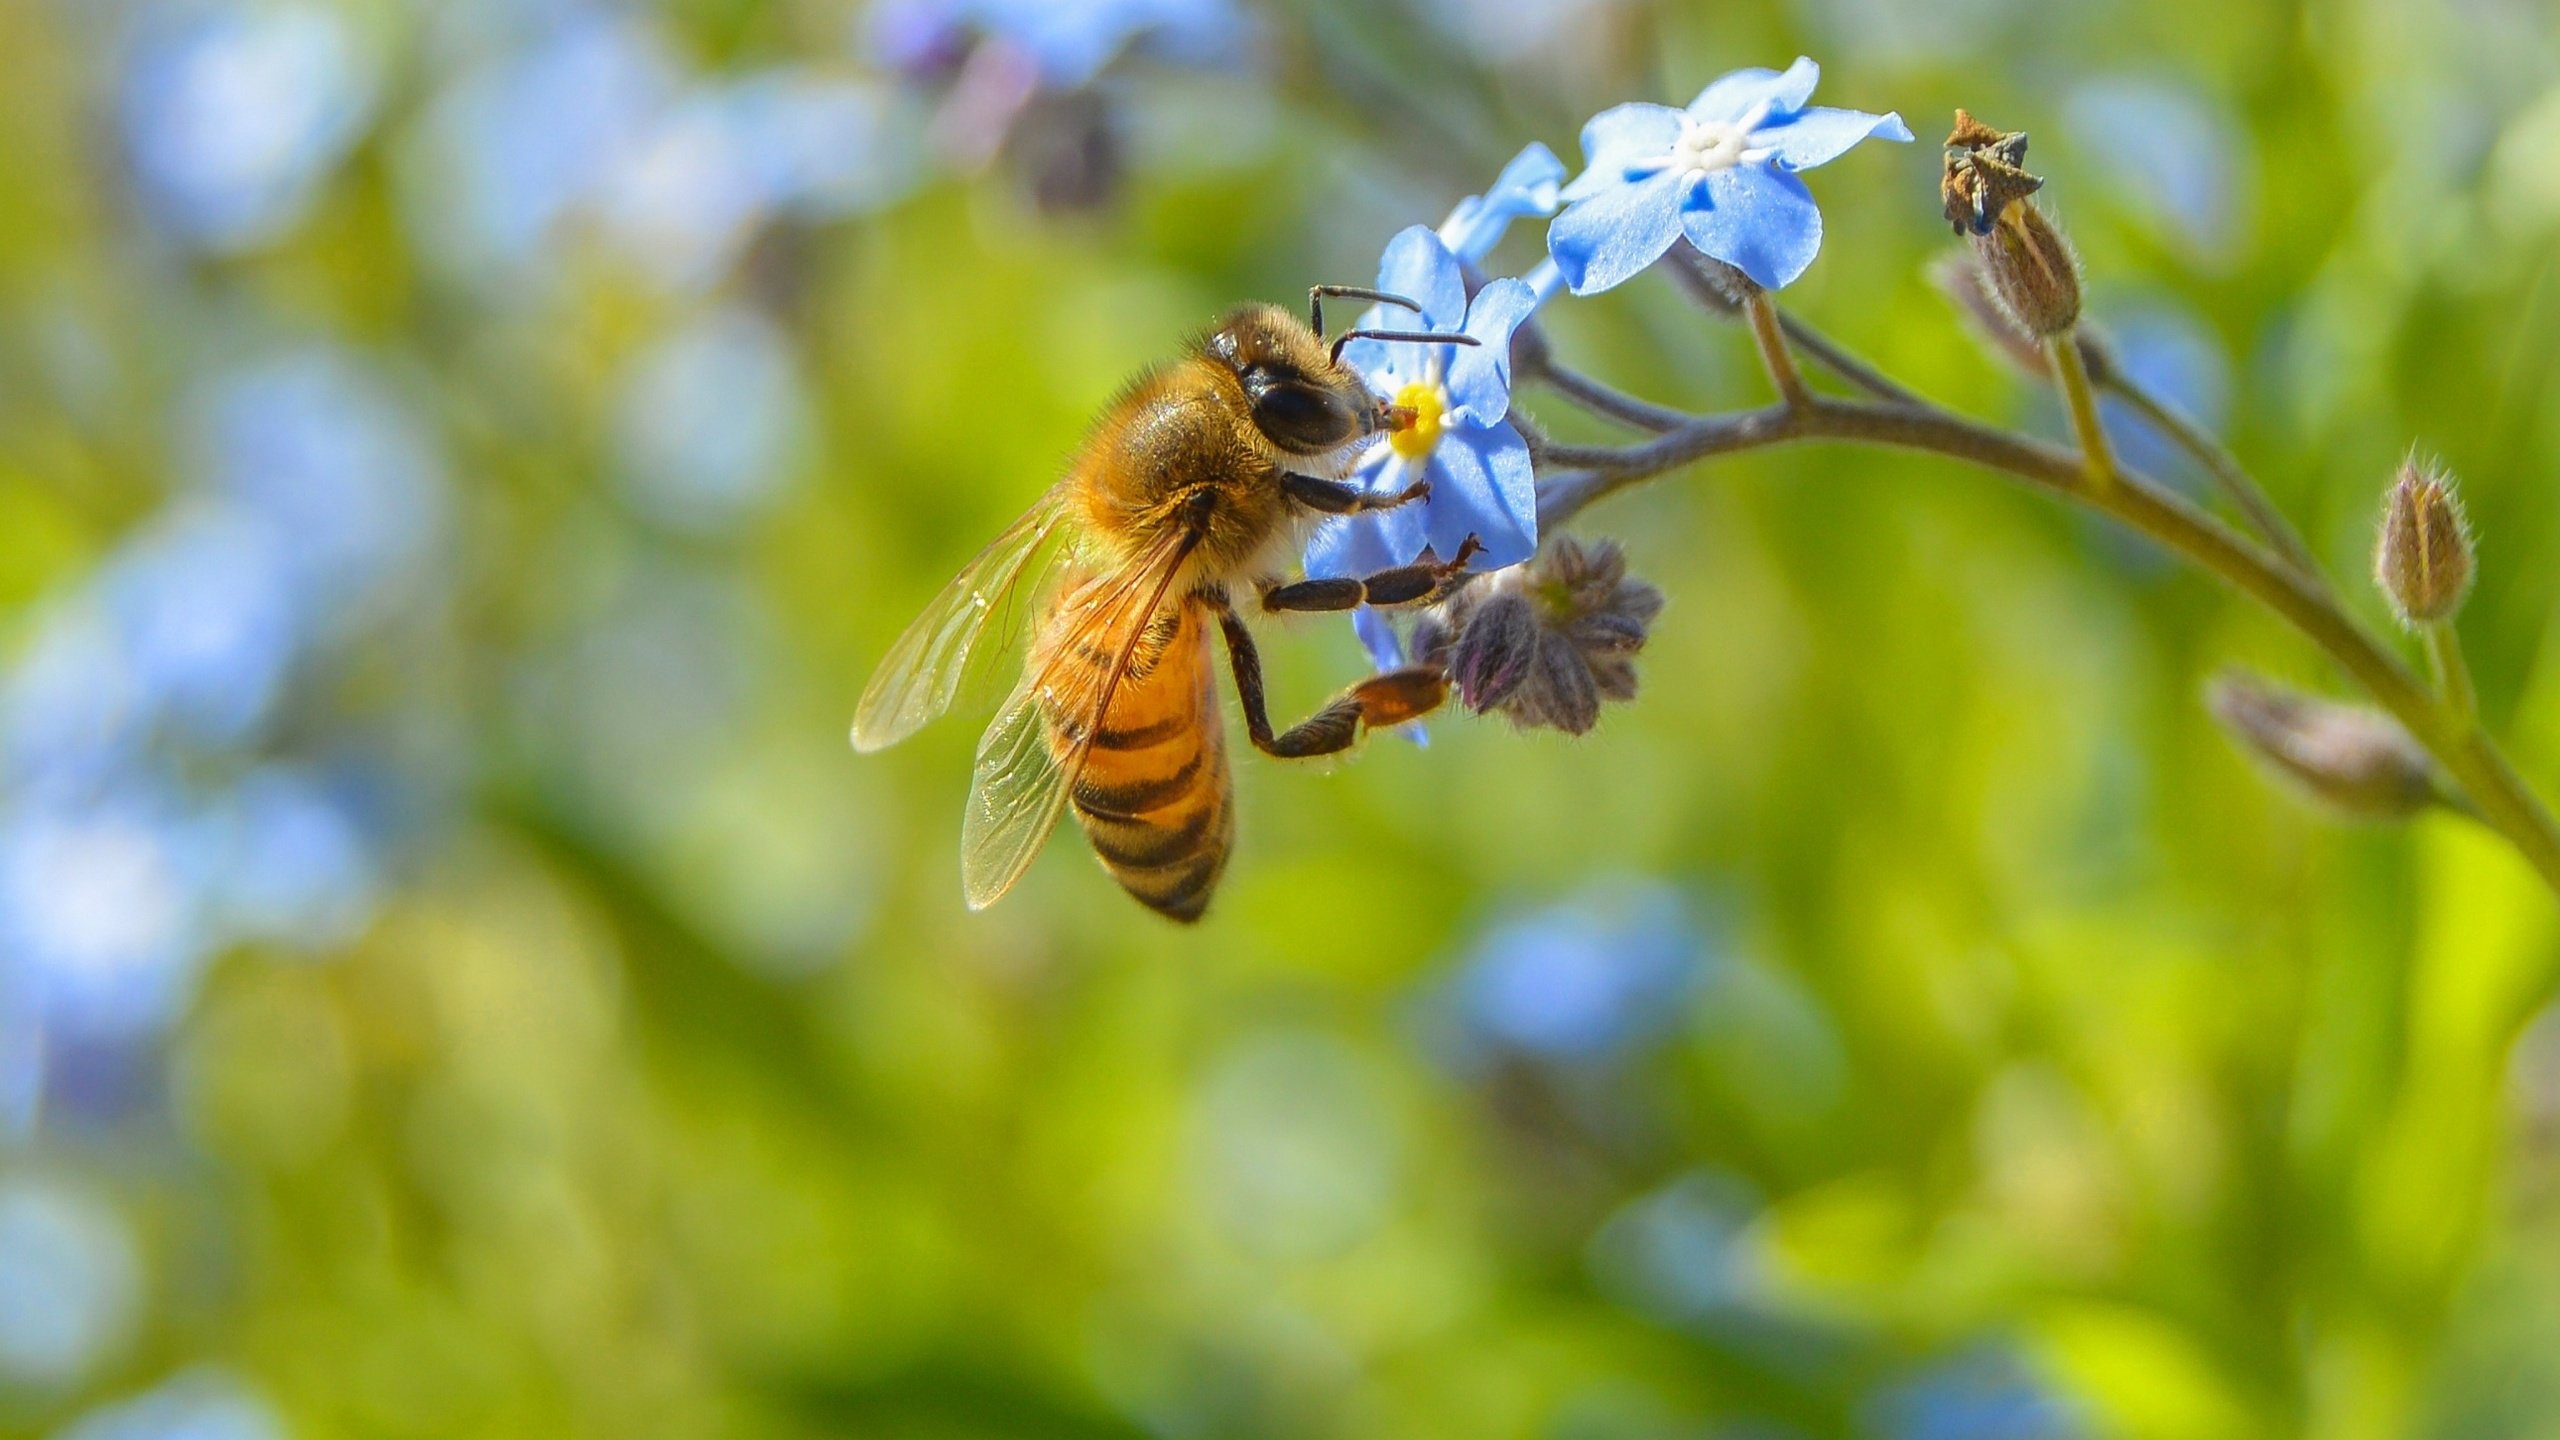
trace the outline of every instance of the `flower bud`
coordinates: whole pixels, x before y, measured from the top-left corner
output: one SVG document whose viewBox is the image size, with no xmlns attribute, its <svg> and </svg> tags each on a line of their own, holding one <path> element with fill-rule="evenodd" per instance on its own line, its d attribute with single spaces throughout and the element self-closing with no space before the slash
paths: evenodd
<svg viewBox="0 0 2560 1440">
<path fill-rule="evenodd" d="M 2044 339 L 2069 331 L 2078 320 L 2081 300 L 2077 258 L 2030 198 L 2045 182 L 2023 170 L 2028 140 L 2024 132 L 1997 132 L 1960 109 L 1946 145 L 1942 192 L 1946 216 L 1957 233 L 1968 238 L 2001 307 L 2033 338 Z"/>
<path fill-rule="evenodd" d="M 2438 797 L 2434 771 L 2427 755 L 2395 721 L 2377 710 L 2332 702 L 2276 687 L 2245 673 L 2230 672 L 2214 681 L 2206 701 L 2215 718 L 2260 762 L 2319 801 L 2345 815 L 2374 819 L 2402 819 L 2419 812 Z"/>
<path fill-rule="evenodd" d="M 2040 379 L 2052 376 L 2051 358 L 2043 346 L 2018 323 L 1994 293 L 1980 261 L 1968 250 L 1947 251 L 1930 269 L 1931 279 L 1955 307 L 1978 341 L 2023 374 Z M 2093 384 L 2106 385 L 2115 373 L 2116 359 L 2112 348 L 2093 324 L 2082 323 L 2073 330 L 2084 367 Z"/>
<path fill-rule="evenodd" d="M 1110 208 L 1125 190 L 1128 151 L 1112 96 L 1097 89 L 1036 94 L 1015 118 L 1005 140 L 1005 156 L 1028 201 L 1045 215 L 1092 213 Z"/>
<path fill-rule="evenodd" d="M 1603 701 L 1630 701 L 1638 689 L 1634 662 L 1663 603 L 1659 590 L 1626 575 L 1623 552 L 1610 541 L 1585 546 L 1568 537 L 1557 537 L 1530 562 L 1475 581 L 1426 613 L 1413 630 L 1416 655 L 1422 662 L 1446 666 L 1461 701 L 1479 713 L 1498 709 L 1521 728 L 1554 728 L 1581 735 L 1596 725 Z"/>
<path fill-rule="evenodd" d="M 2374 559 L 2377 582 L 2405 624 L 2415 627 L 2452 619 L 2465 600 L 2475 572 L 2474 549 L 2464 512 L 2450 476 L 2440 471 L 2423 471 L 2413 461 L 2404 463 L 2387 497 Z"/>
<path fill-rule="evenodd" d="M 1461 700 L 1479 713 L 1508 699 L 1529 672 L 1539 647 L 1539 621 L 1530 600 L 1516 589 L 1503 587 L 1478 605 L 1452 646 L 1447 668 Z"/>
</svg>

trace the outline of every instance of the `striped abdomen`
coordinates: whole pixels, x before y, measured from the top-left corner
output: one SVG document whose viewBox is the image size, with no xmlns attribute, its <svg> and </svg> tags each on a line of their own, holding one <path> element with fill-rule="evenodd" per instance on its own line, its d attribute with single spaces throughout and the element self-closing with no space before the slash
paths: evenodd
<svg viewBox="0 0 2560 1440">
<path fill-rule="evenodd" d="M 1073 809 L 1097 855 L 1116 881 L 1139 901 L 1176 920 L 1195 921 L 1204 911 L 1233 843 L 1231 792 L 1214 684 L 1207 617 L 1196 603 L 1187 601 L 1160 616 L 1134 652 L 1069 794 Z M 1056 661 L 1071 670 L 1055 688 L 1062 695 L 1093 694 L 1117 659 L 1118 636 L 1108 642 L 1084 646 Z M 1046 715 L 1052 751 L 1064 755 L 1084 720 Z"/>
</svg>

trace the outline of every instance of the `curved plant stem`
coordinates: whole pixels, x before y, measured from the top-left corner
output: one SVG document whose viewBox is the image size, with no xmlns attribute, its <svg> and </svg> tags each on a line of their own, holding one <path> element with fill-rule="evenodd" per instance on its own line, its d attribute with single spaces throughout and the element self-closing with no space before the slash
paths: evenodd
<svg viewBox="0 0 2560 1440">
<path fill-rule="evenodd" d="M 2086 472 L 2092 484 L 2102 489 L 2110 486 L 2117 476 L 2118 467 L 2097 406 L 2095 395 L 2075 332 L 2066 332 L 2045 341 L 2057 382 L 2068 402 L 2074 433 L 2081 449 Z"/>
<path fill-rule="evenodd" d="M 2477 724 L 2476 694 L 2459 636 L 2450 620 L 2433 622 L 2424 627 L 2424 637 L 2439 690 L 2446 706 L 2464 724 Z"/>
<path fill-rule="evenodd" d="M 2306 578 L 2325 585 L 2326 580 L 2303 538 L 2235 457 L 2198 424 L 2177 407 L 2119 371 L 2112 370 L 2099 382 L 2100 388 L 2122 400 L 2146 423 L 2189 454 L 2209 475 L 2255 531 Z"/>
<path fill-rule="evenodd" d="M 2438 761 L 2483 820 L 2511 843 L 2556 894 L 2560 894 L 2560 829 L 2495 744 L 2475 724 L 2451 711 L 2402 661 L 2344 611 L 2327 589 L 2145 476 L 2110 465 L 2100 483 L 2085 457 L 2031 438 L 1988 427 L 1929 405 L 1856 402 L 1813 397 L 1803 403 L 1700 418 L 1650 441 L 1623 447 L 1552 447 L 1545 459 L 1565 469 L 1540 485 L 1540 529 L 1559 526 L 1599 498 L 1697 460 L 1783 444 L 1824 440 L 1877 444 L 1938 454 L 2016 477 L 2106 515 L 2180 554 L 2280 615 L 2340 665 Z"/>
<path fill-rule="evenodd" d="M 1598 416 L 1636 428 L 1659 433 L 1679 428 L 1694 419 L 1689 413 L 1649 402 L 1619 391 L 1598 380 L 1550 361 L 1540 366 L 1534 375 L 1563 397 Z"/>
<path fill-rule="evenodd" d="M 1809 404 L 1813 397 L 1790 350 L 1775 303 L 1765 291 L 1754 289 L 1744 301 L 1756 345 L 1763 363 L 1783 402 L 1791 408 Z"/>
<path fill-rule="evenodd" d="M 1801 320 L 1792 312 L 1780 311 L 1782 332 L 1796 347 L 1836 376 L 1877 399 L 1898 403 L 1917 404 L 1926 403 L 1919 394 L 1901 385 Z"/>
</svg>

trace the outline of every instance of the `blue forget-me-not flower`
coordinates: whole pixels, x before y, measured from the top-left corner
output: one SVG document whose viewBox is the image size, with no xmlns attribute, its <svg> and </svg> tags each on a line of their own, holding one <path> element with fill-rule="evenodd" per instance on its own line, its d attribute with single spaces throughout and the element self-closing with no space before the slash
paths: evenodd
<svg viewBox="0 0 2560 1440">
<path fill-rule="evenodd" d="M 1218 59 L 1234 50 L 1244 31 L 1243 17 L 1233 0 L 892 0 L 874 7 L 868 16 L 869 46 L 874 56 L 893 69 L 916 70 L 965 48 L 968 33 L 998 39 L 1030 60 L 1046 86 L 1068 90 L 1088 83 L 1135 41 L 1175 59 L 1196 62 Z"/>
<path fill-rule="evenodd" d="M 242 250 L 273 240 L 301 219 L 329 174 L 360 139 L 374 109 L 374 73 L 345 21 L 329 9 L 295 5 L 225 6 L 161 6 L 146 12 L 124 67 L 118 105 L 126 149 L 147 208 L 164 229 L 183 241 L 217 253 Z"/>
<path fill-rule="evenodd" d="M 1481 548 L 1471 562 L 1479 569 L 1497 569 L 1526 560 L 1536 547 L 1536 498 L 1532 462 L 1526 441 L 1509 421 L 1511 335 L 1539 302 L 1531 285 L 1513 277 L 1490 281 L 1469 299 L 1459 258 L 1430 227 L 1415 225 L 1395 236 L 1382 259 L 1377 288 L 1415 301 L 1420 321 L 1403 323 L 1434 334 L 1463 334 L 1478 343 L 1468 346 L 1358 340 L 1345 350 L 1345 358 L 1383 397 L 1412 414 L 1411 422 L 1373 447 L 1357 466 L 1354 481 L 1371 494 L 1394 494 L 1423 479 L 1432 487 L 1426 501 L 1326 521 L 1309 543 L 1307 573 L 1321 577 L 1365 574 L 1412 562 L 1427 547 L 1446 560 L 1472 536 Z M 1354 617 L 1363 639 L 1382 664 L 1398 663 L 1400 649 L 1381 617 L 1365 609 Z M 1401 318 L 1373 310 L 1363 325 L 1393 325 Z"/>
<path fill-rule="evenodd" d="M 1621 105 L 1594 117 L 1582 133 L 1587 167 L 1561 193 L 1568 206 L 1548 230 L 1551 255 L 1577 295 L 1607 290 L 1651 265 L 1684 235 L 1698 250 L 1737 269 L 1766 290 L 1781 288 L 1800 276 L 1820 248 L 1821 213 L 1797 173 L 1827 163 L 1870 136 L 1908 142 L 1914 137 L 1899 116 L 1806 105 L 1820 75 L 1816 63 L 1801 57 L 1784 73 L 1757 68 L 1734 71 L 1709 84 L 1684 110 L 1644 102 Z"/>
</svg>

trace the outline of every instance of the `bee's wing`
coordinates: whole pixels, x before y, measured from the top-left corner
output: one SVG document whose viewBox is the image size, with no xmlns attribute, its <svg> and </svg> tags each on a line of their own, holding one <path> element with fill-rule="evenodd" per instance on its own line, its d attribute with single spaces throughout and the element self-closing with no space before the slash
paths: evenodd
<svg viewBox="0 0 2560 1440">
<path fill-rule="evenodd" d="M 1042 661 L 1031 666 L 981 740 L 963 828 L 963 886 L 970 909 L 983 909 L 1005 894 L 1028 867 L 1062 814 L 1096 736 L 1102 731 L 1114 695 L 1183 563 L 1199 542 L 1199 533 L 1171 530 L 1144 555 L 1069 602 L 1079 613 L 1058 618 Z M 1053 747 L 1043 711 L 1075 719 L 1068 744 Z M 1064 663 L 1087 647 L 1108 650 L 1114 662 L 1102 669 Z"/>
<path fill-rule="evenodd" d="M 947 709 L 958 689 L 972 648 L 1066 519 L 1067 510 L 1061 491 L 1053 489 L 966 565 L 890 648 L 859 701 L 850 736 L 856 751 L 872 752 L 899 741 Z"/>
</svg>

